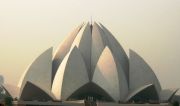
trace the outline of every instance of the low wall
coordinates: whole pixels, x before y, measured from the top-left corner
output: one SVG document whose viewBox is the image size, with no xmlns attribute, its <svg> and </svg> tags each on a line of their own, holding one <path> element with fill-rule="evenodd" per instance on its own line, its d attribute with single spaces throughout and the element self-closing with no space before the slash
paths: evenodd
<svg viewBox="0 0 180 106">
<path fill-rule="evenodd" d="M 13 106 L 38 106 L 36 105 L 45 106 L 85 106 L 85 104 L 81 102 L 46 102 L 30 101 L 19 101 L 17 102 L 13 102 Z M 123 104 L 104 102 L 98 102 L 95 104 L 90 104 L 92 105 L 86 104 L 88 106 L 172 106 L 172 105 L 167 103 L 155 104 Z"/>
<path fill-rule="evenodd" d="M 167 103 L 157 104 L 124 104 L 110 103 L 97 103 L 97 106 L 172 106 L 172 105 Z"/>
</svg>

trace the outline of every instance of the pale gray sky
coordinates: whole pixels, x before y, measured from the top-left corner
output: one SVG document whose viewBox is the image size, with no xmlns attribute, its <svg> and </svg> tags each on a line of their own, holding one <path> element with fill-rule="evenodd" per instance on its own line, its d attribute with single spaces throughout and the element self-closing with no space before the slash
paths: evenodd
<svg viewBox="0 0 180 106">
<path fill-rule="evenodd" d="M 149 64 L 154 70 L 160 81 L 163 88 L 180 88 L 180 55 L 180 0 L 0 0 L 0 74 L 4 76 L 6 83 L 17 84 L 22 73 L 32 61 L 46 49 L 52 46 L 56 49 L 58 45 L 70 31 L 84 21 L 90 21 L 90 17 L 92 16 L 94 20 L 100 22 L 108 28 L 119 41 L 128 54 L 128 49 L 131 48 L 141 55 Z"/>
</svg>

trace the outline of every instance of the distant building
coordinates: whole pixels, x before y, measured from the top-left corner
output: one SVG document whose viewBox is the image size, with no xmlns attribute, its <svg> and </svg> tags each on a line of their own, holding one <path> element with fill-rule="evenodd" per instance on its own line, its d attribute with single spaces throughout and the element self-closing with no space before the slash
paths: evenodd
<svg viewBox="0 0 180 106">
<path fill-rule="evenodd" d="M 169 90 L 162 90 L 158 79 L 151 68 L 135 51 L 131 50 L 129 52 L 129 58 L 120 44 L 116 39 L 102 24 L 94 22 L 93 24 L 85 23 L 82 24 L 78 27 L 61 43 L 59 47 L 56 51 L 54 55 L 52 55 L 53 48 L 48 49 L 33 61 L 33 62 L 27 69 L 22 76 L 20 81 L 17 86 L 5 85 L 4 83 L 3 87 L 7 92 L 7 94 L 18 100 L 23 101 L 32 101 L 34 100 L 43 102 L 44 101 L 71 101 L 78 100 L 95 101 L 99 101 L 127 103 L 143 103 L 147 102 L 152 103 L 167 102 L 171 101 L 171 100 L 178 90 L 179 89 Z"/>
</svg>

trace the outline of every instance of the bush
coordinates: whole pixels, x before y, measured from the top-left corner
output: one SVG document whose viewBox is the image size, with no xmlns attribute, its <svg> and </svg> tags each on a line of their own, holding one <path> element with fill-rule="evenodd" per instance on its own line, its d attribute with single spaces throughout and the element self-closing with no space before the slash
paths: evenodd
<svg viewBox="0 0 180 106">
<path fill-rule="evenodd" d="M 174 101 L 176 102 L 173 102 L 173 106 L 179 106 L 179 102 L 178 101 Z"/>
<path fill-rule="evenodd" d="M 9 97 L 5 97 L 5 105 L 8 106 L 12 106 L 12 104 L 13 98 L 12 98 L 8 96 Z"/>
</svg>

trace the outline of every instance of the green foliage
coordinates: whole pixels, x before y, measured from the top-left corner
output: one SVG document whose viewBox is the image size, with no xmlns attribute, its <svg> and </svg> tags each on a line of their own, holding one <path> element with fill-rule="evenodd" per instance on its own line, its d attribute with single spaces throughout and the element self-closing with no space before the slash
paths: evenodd
<svg viewBox="0 0 180 106">
<path fill-rule="evenodd" d="M 12 106 L 12 104 L 13 98 L 12 98 L 8 96 L 6 97 L 5 98 L 5 105 L 8 106 Z"/>
<path fill-rule="evenodd" d="M 176 102 L 173 102 L 173 106 L 179 106 L 179 102 L 178 101 L 174 101 Z"/>
</svg>

